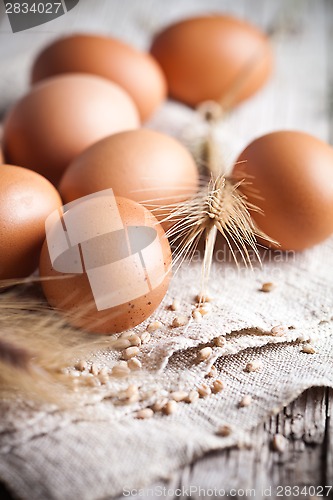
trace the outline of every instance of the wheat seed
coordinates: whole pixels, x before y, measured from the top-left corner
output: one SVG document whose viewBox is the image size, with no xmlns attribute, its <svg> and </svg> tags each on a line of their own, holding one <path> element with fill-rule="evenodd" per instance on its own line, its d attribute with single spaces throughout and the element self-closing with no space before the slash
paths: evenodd
<svg viewBox="0 0 333 500">
<path fill-rule="evenodd" d="M 99 372 L 100 375 L 103 376 L 107 376 L 109 373 L 109 368 L 105 366 L 101 368 Z"/>
<path fill-rule="evenodd" d="M 103 386 L 104 385 L 107 384 L 109 381 L 109 377 L 107 375 L 103 375 L 99 374 L 98 379 L 99 377 L 99 380 Z"/>
<path fill-rule="evenodd" d="M 265 292 L 263 293 L 268 293 L 272 291 L 275 287 L 275 285 L 271 282 L 265 282 L 267 283 L 263 283 L 260 289 L 260 291 Z"/>
<path fill-rule="evenodd" d="M 171 399 L 177 402 L 179 402 L 183 401 L 187 398 L 188 394 L 187 392 L 183 391 L 175 391 L 170 394 Z"/>
<path fill-rule="evenodd" d="M 163 324 L 159 321 L 155 321 L 151 323 L 150 323 L 147 328 L 147 331 L 150 333 L 154 332 L 159 329 L 163 327 Z"/>
<path fill-rule="evenodd" d="M 145 419 L 150 418 L 152 417 L 154 413 L 152 409 L 148 408 L 143 408 L 145 409 L 139 410 L 136 414 L 136 418 L 139 419 Z"/>
<path fill-rule="evenodd" d="M 130 384 L 127 388 L 125 392 L 126 392 L 127 397 L 130 397 L 135 394 L 138 394 L 138 386 L 134 384 Z"/>
<path fill-rule="evenodd" d="M 142 342 L 140 337 L 138 335 L 134 335 L 128 339 L 130 342 L 132 347 L 133 346 L 140 346 Z"/>
<path fill-rule="evenodd" d="M 288 445 L 288 440 L 281 434 L 278 433 L 273 436 L 272 445 L 274 450 L 280 453 L 283 453 L 286 449 Z"/>
<path fill-rule="evenodd" d="M 259 360 L 256 360 L 248 362 L 245 368 L 245 371 L 248 372 L 254 372 L 259 371 L 262 367 L 262 362 Z"/>
<path fill-rule="evenodd" d="M 169 310 L 176 311 L 180 309 L 180 302 L 176 299 L 174 300 L 173 301 L 169 307 L 171 309 Z"/>
<path fill-rule="evenodd" d="M 147 331 L 143 332 L 140 336 L 142 345 L 143 344 L 144 344 L 148 343 L 151 337 L 150 333 Z"/>
<path fill-rule="evenodd" d="M 203 318 L 199 310 L 196 309 L 192 311 L 192 315 L 193 319 L 197 322 L 201 322 Z"/>
<path fill-rule="evenodd" d="M 130 370 L 134 371 L 139 370 L 142 368 L 142 364 L 140 360 L 135 357 L 134 357 L 132 358 L 131 358 L 127 361 L 127 365 Z"/>
<path fill-rule="evenodd" d="M 166 415 L 170 415 L 176 412 L 177 410 L 177 403 L 175 400 L 171 400 L 166 403 L 167 404 L 163 407 L 163 411 Z"/>
<path fill-rule="evenodd" d="M 210 358 L 213 352 L 211 347 L 207 347 L 200 349 L 200 350 L 198 354 L 198 358 L 200 362 L 203 361 L 204 361 Z"/>
<path fill-rule="evenodd" d="M 211 309 L 211 304 L 207 303 L 206 303 L 197 308 L 197 309 L 202 316 L 204 316 L 210 313 L 211 313 L 212 307 Z"/>
<path fill-rule="evenodd" d="M 218 372 L 215 366 L 213 365 L 212 365 L 209 371 L 206 376 L 212 378 L 216 377 L 218 373 Z"/>
<path fill-rule="evenodd" d="M 211 393 L 212 392 L 210 387 L 206 384 L 202 384 L 202 385 L 198 387 L 198 393 L 201 398 L 204 398 L 210 395 Z"/>
<path fill-rule="evenodd" d="M 118 338 L 113 344 L 113 348 L 116 349 L 121 350 L 126 349 L 126 348 L 131 346 L 131 341 L 128 339 L 130 338 Z"/>
<path fill-rule="evenodd" d="M 186 402 L 191 404 L 192 403 L 196 402 L 199 398 L 199 394 L 197 390 L 194 390 L 190 391 L 185 401 Z"/>
<path fill-rule="evenodd" d="M 168 399 L 166 398 L 160 398 L 153 404 L 152 408 L 154 412 L 158 412 L 162 410 L 166 405 L 168 403 Z"/>
<path fill-rule="evenodd" d="M 270 333 L 274 336 L 280 337 L 285 335 L 287 333 L 287 329 L 283 326 L 281 325 L 277 325 L 272 328 Z"/>
<path fill-rule="evenodd" d="M 202 295 L 198 294 L 195 298 L 196 302 L 201 304 L 205 303 L 209 303 L 213 301 L 214 300 L 213 297 L 207 294 Z"/>
<path fill-rule="evenodd" d="M 212 391 L 215 393 L 217 393 L 221 392 L 224 388 L 224 383 L 219 379 L 218 379 L 214 381 L 212 387 Z"/>
<path fill-rule="evenodd" d="M 115 365 L 112 369 L 112 376 L 119 377 L 125 377 L 129 375 L 130 374 L 130 370 L 127 365 L 127 363 L 125 366 L 121 364 L 117 364 L 119 365 Z"/>
<path fill-rule="evenodd" d="M 139 353 L 140 351 L 138 347 L 134 346 L 133 347 L 129 347 L 123 351 L 122 356 L 124 360 L 128 360 L 131 358 L 136 357 Z"/>
<path fill-rule="evenodd" d="M 84 360 L 79 360 L 77 364 L 76 365 L 76 369 L 80 371 L 84 371 L 87 370 L 88 366 L 87 362 Z"/>
<path fill-rule="evenodd" d="M 100 370 L 97 364 L 93 363 L 91 366 L 91 369 L 90 370 L 92 374 L 96 376 L 98 375 Z"/>
<path fill-rule="evenodd" d="M 232 428 L 228 425 L 223 425 L 217 429 L 216 433 L 218 436 L 225 437 L 229 436 L 232 432 Z"/>
<path fill-rule="evenodd" d="M 305 344 L 302 348 L 302 352 L 309 354 L 313 354 L 316 353 L 316 349 L 310 344 Z"/>
<path fill-rule="evenodd" d="M 250 395 L 246 395 L 240 400 L 239 405 L 241 407 L 247 407 L 251 405 L 252 401 L 252 397 Z"/>
<path fill-rule="evenodd" d="M 214 345 L 218 347 L 223 347 L 225 345 L 226 341 L 225 337 L 223 336 L 217 336 L 219 337 L 215 337 L 213 340 Z"/>
<path fill-rule="evenodd" d="M 186 399 L 185 398 L 185 402 L 190 404 L 196 402 L 199 398 L 199 394 L 197 390 L 194 390 L 190 391 Z"/>
<path fill-rule="evenodd" d="M 126 331 L 121 334 L 119 338 L 125 339 L 129 339 L 135 335 L 136 335 L 135 332 L 131 331 Z"/>
<path fill-rule="evenodd" d="M 189 323 L 187 322 L 189 321 L 187 317 L 185 316 L 179 316 L 175 317 L 172 323 L 172 326 L 175 328 L 184 326 Z"/>
</svg>

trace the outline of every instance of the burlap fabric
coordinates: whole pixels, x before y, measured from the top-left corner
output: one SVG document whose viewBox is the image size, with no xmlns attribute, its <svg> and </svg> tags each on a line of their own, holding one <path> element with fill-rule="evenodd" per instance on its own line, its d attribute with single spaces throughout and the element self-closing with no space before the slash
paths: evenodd
<svg viewBox="0 0 333 500">
<path fill-rule="evenodd" d="M 141 349 L 142 371 L 127 380 L 119 380 L 90 392 L 89 397 L 74 409 L 60 411 L 56 407 L 35 405 L 22 399 L 13 401 L 9 398 L 1 400 L 0 447 L 0 478 L 17 497 L 25 499 L 97 499 L 121 494 L 123 489 L 138 488 L 160 478 L 167 478 L 173 471 L 210 450 L 243 443 L 251 443 L 251 429 L 299 395 L 306 388 L 317 385 L 333 386 L 333 239 L 298 255 L 263 252 L 263 267 L 255 264 L 254 271 L 235 268 L 222 244 L 218 246 L 212 272 L 210 292 L 214 299 L 211 312 L 199 324 L 192 320 L 184 327 L 170 328 L 174 317 L 180 314 L 190 317 L 194 298 L 199 289 L 201 266 L 199 258 L 181 269 L 174 277 L 165 301 L 150 320 L 158 319 L 163 325 Z M 229 160 L 254 136 L 275 128 L 297 128 L 311 132 L 323 139 L 329 140 L 329 121 L 325 106 L 328 95 L 328 84 L 325 78 L 327 61 L 324 42 L 332 12 L 327 2 L 303 2 L 296 18 L 289 16 L 289 25 L 274 38 L 277 61 L 275 75 L 263 92 L 234 113 L 216 134 L 222 152 L 230 151 Z M 119 2 L 110 2 L 95 14 L 111 13 L 120 20 L 112 29 L 102 28 L 145 46 L 152 30 L 167 22 L 190 13 L 219 10 L 235 11 L 266 27 L 279 20 L 275 3 L 256 2 L 257 10 L 246 11 L 247 2 L 230 2 L 222 7 L 217 1 L 151 2 L 131 2 L 132 10 L 122 9 Z M 188 391 L 207 381 L 205 376 L 213 361 L 226 389 L 191 404 L 179 403 L 175 414 L 167 416 L 158 414 L 147 421 L 134 418 L 137 409 L 150 405 L 159 395 L 179 389 Z M 194 147 L 205 132 L 201 119 L 196 113 L 177 104 L 167 104 L 150 123 L 151 127 L 174 134 Z M 115 405 L 111 395 L 134 381 L 139 386 L 146 399 L 131 405 Z M 211 344 L 212 339 L 220 335 L 226 336 L 225 347 L 213 347 L 213 355 L 207 362 L 197 363 L 197 348 Z M 120 353 L 105 351 L 95 355 L 95 361 L 112 367 Z M 1 86 L 8 89 L 8 81 L 16 81 L 9 60 L 4 58 L 8 72 Z M 249 374 L 244 370 L 248 361 L 261 360 L 261 370 Z M 227 437 L 216 436 L 216 429 L 223 424 L 231 425 L 233 432 Z M 316 354 L 302 353 L 302 345 L 308 339 L 315 348 Z M 276 285 L 271 293 L 259 292 L 261 285 L 268 280 Z M 239 409 L 239 402 L 244 395 L 252 395 L 252 405 Z M 271 328 L 278 325 L 285 327 L 283 337 L 271 335 Z M 180 311 L 173 312 L 167 308 L 176 297 L 180 303 Z M 81 2 L 82 28 L 88 26 L 83 14 L 88 2 Z M 23 57 L 27 66 L 33 54 L 27 51 Z M 17 93 L 25 86 L 20 78 L 15 88 Z M 137 328 L 138 333 L 145 329 L 146 323 Z M 294 71 L 295 60 L 299 71 Z"/>
</svg>

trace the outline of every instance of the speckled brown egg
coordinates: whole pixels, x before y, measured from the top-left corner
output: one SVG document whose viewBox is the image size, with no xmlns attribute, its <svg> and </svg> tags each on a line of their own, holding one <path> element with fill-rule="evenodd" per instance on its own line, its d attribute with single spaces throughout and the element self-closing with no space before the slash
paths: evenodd
<svg viewBox="0 0 333 500">
<path fill-rule="evenodd" d="M 268 39 L 260 30 L 243 20 L 224 15 L 212 15 L 192 18 L 183 20 L 166 28 L 155 37 L 151 48 L 151 52 L 161 66 L 166 75 L 170 96 L 191 106 L 195 106 L 206 100 L 214 100 L 220 102 L 227 107 L 232 107 L 252 95 L 264 84 L 271 72 L 272 66 L 272 53 Z"/>
<path fill-rule="evenodd" d="M 162 206 L 182 201 L 194 194 L 198 185 L 198 172 L 195 162 L 186 148 L 175 139 L 165 134 L 146 129 L 140 129 L 115 134 L 96 143 L 86 150 L 72 162 L 66 171 L 61 181 L 59 188 L 64 201 L 68 202 L 103 189 L 112 188 L 116 196 L 122 196 L 138 202 L 147 202 L 145 206 L 157 209 Z M 160 212 L 155 214 L 162 218 L 167 212 Z"/>
<path fill-rule="evenodd" d="M 171 257 L 169 243 L 161 226 L 148 210 L 131 200 L 104 196 L 105 191 L 91 197 L 87 197 L 71 204 L 66 207 L 62 216 L 56 213 L 47 224 L 47 237 L 41 253 L 40 264 L 40 274 L 43 279 L 42 285 L 46 297 L 51 306 L 63 312 L 70 323 L 93 333 L 111 333 L 120 332 L 133 327 L 148 318 L 156 309 L 164 297 L 169 285 Z"/>
<path fill-rule="evenodd" d="M 136 129 L 139 125 L 139 119 L 137 110 L 130 96 L 119 86 L 107 80 L 97 76 L 78 74 L 73 74 L 54 77 L 41 82 L 15 104 L 5 119 L 3 144 L 7 162 L 24 166 L 40 173 L 56 184 L 59 180 L 64 170 L 73 159 L 87 147 L 104 137 L 123 130 Z"/>
<path fill-rule="evenodd" d="M 260 208 L 261 212 L 252 211 L 252 216 L 259 227 L 271 238 L 277 241 L 283 250 L 301 250 L 312 246 L 320 242 L 333 233 L 333 148 L 324 142 L 306 133 L 297 131 L 280 131 L 267 134 L 255 140 L 241 153 L 233 170 L 233 175 L 237 181 L 245 179 L 245 183 L 239 187 L 246 196 L 249 202 Z"/>
<path fill-rule="evenodd" d="M 38 56 L 33 66 L 32 73 L 32 82 L 34 83 L 42 79 L 59 74 L 78 72 L 99 75 L 116 83 L 126 90 L 133 99 L 137 106 L 142 120 L 146 120 L 152 114 L 165 98 L 166 94 L 166 85 L 165 78 L 158 64 L 151 55 L 140 51 L 122 41 L 109 37 L 90 34 L 76 34 L 58 39 L 45 48 Z"/>
<path fill-rule="evenodd" d="M 40 251 L 45 238 L 45 220 L 53 211 L 62 205 L 59 194 L 49 181 L 37 173 L 21 167 L 6 164 L 0 166 L 0 279 L 9 279 L 27 277 L 37 268 Z"/>
</svg>

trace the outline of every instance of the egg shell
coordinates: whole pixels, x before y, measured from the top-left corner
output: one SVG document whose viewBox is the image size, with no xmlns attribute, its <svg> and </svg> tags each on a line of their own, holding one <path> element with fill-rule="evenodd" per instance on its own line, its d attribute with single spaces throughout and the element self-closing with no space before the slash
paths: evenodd
<svg viewBox="0 0 333 500">
<path fill-rule="evenodd" d="M 333 231 L 333 148 L 324 142 L 306 133 L 297 131 L 278 131 L 263 136 L 255 140 L 241 153 L 233 170 L 233 176 L 238 180 L 245 179 L 247 183 L 240 188 L 247 197 L 249 202 L 259 207 L 264 213 L 252 212 L 252 216 L 259 228 L 281 245 L 281 249 L 288 250 L 301 250 L 314 245 L 327 238 Z"/>
<path fill-rule="evenodd" d="M 32 171 L 21 167 L 6 164 L 0 166 L 0 279 L 10 279 L 26 277 L 32 273 L 37 267 L 40 253 L 45 237 L 45 220 L 53 211 L 62 205 L 61 199 L 57 191 L 47 179 Z"/>
<path fill-rule="evenodd" d="M 133 129 L 139 126 L 138 112 L 132 100 L 124 90 L 115 84 L 97 76 L 78 74 L 71 74 L 54 77 L 40 83 L 33 88 L 13 106 L 6 118 L 4 126 L 4 150 L 7 162 L 20 165 L 39 172 L 56 184 L 72 159 L 93 143 L 104 137 L 122 130 Z"/>
<path fill-rule="evenodd" d="M 45 242 L 41 253 L 40 264 L 40 274 L 43 279 L 63 276 L 63 279 L 49 280 L 42 281 L 42 286 L 46 297 L 50 305 L 65 313 L 69 322 L 75 326 L 80 327 L 92 333 L 102 333 L 109 334 L 123 331 L 133 327 L 145 320 L 154 312 L 164 297 L 168 287 L 170 276 L 171 253 L 169 243 L 161 226 L 150 212 L 142 206 L 131 200 L 118 197 L 117 204 L 124 228 L 137 227 L 155 228 L 160 243 L 164 265 L 165 275 L 162 282 L 146 294 L 122 304 L 102 310 L 97 310 L 91 287 L 86 273 L 70 275 L 56 271 L 52 266 L 47 243 Z M 98 226 L 102 233 L 109 227 L 109 221 L 105 210 L 90 210 L 93 205 L 83 201 L 80 205 L 80 209 L 89 207 L 87 222 L 95 225 L 94 220 L 90 220 L 89 212 L 98 214 Z M 96 250 L 95 261 L 101 261 L 106 255 L 112 258 L 123 249 L 100 245 Z M 133 282 L 133 288 L 137 286 L 133 265 L 124 262 L 122 269 L 122 283 Z M 147 272 L 154 272 L 159 264 L 160 253 L 151 255 L 148 265 Z M 103 198 L 98 198 L 97 202 L 103 204 Z M 92 200 L 96 207 L 96 200 Z"/>
<path fill-rule="evenodd" d="M 62 197 L 66 203 L 91 193 L 108 188 L 112 188 L 116 196 L 122 196 L 143 203 L 148 200 L 156 200 L 147 203 L 147 208 L 153 204 L 156 209 L 161 206 L 187 199 L 197 190 L 198 182 L 198 170 L 192 157 L 185 147 L 175 139 L 167 135 L 147 129 L 122 132 L 108 137 L 96 143 L 86 150 L 72 162 L 64 174 L 59 187 Z M 154 214 L 160 219 L 164 216 L 155 209 Z"/>
<path fill-rule="evenodd" d="M 191 106 L 195 106 L 206 100 L 216 100 L 228 107 L 232 107 L 255 93 L 266 81 L 272 70 L 272 53 L 268 39 L 260 30 L 245 21 L 224 15 L 212 15 L 186 19 L 168 27 L 158 34 L 153 41 L 151 52 L 161 66 L 166 76 L 170 96 Z"/>
<path fill-rule="evenodd" d="M 59 74 L 77 72 L 94 74 L 109 79 L 124 88 L 133 99 L 137 106 L 142 120 L 146 120 L 150 116 L 166 97 L 166 82 L 162 71 L 157 63 L 151 55 L 140 51 L 121 41 L 110 37 L 87 34 L 76 34 L 58 39 L 45 48 L 38 56 L 33 66 L 32 73 L 32 82 L 34 83 L 45 78 Z"/>
</svg>

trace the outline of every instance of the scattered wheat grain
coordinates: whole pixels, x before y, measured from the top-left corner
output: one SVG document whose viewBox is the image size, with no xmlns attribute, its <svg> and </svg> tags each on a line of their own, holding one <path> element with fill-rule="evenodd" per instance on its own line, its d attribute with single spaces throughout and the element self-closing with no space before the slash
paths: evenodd
<svg viewBox="0 0 333 500">
<path fill-rule="evenodd" d="M 316 353 L 316 349 L 310 344 L 306 344 L 302 346 L 302 352 L 309 354 L 314 354 Z"/>
<path fill-rule="evenodd" d="M 76 369 L 80 371 L 84 371 L 87 370 L 88 366 L 87 362 L 84 360 L 79 360 L 76 366 Z"/>
<path fill-rule="evenodd" d="M 130 370 L 126 363 L 126 366 L 118 364 L 119 365 L 115 365 L 112 369 L 112 376 L 119 377 L 125 377 L 129 375 L 130 374 Z"/>
<path fill-rule="evenodd" d="M 239 405 L 241 408 L 250 406 L 252 402 L 252 397 L 250 395 L 246 395 L 240 400 Z"/>
<path fill-rule="evenodd" d="M 216 432 L 217 435 L 222 437 L 226 437 L 232 434 L 232 428 L 228 425 L 224 425 L 220 427 L 219 427 Z"/>
<path fill-rule="evenodd" d="M 142 342 L 140 337 L 138 335 L 134 335 L 128 339 L 130 342 L 132 347 L 133 346 L 140 346 Z"/>
<path fill-rule="evenodd" d="M 183 401 L 187 398 L 188 394 L 187 392 L 183 391 L 175 391 L 170 394 L 171 399 L 177 402 L 179 402 Z"/>
<path fill-rule="evenodd" d="M 118 338 L 118 339 L 114 341 L 113 345 L 112 345 L 114 349 L 122 350 L 127 348 L 131 346 L 131 340 L 130 342 L 129 338 Z"/>
<path fill-rule="evenodd" d="M 173 301 L 169 307 L 171 309 L 169 310 L 176 311 L 180 309 L 180 302 L 176 299 L 174 300 Z"/>
<path fill-rule="evenodd" d="M 148 408 L 143 408 L 145 409 L 139 410 L 136 414 L 136 418 L 139 419 L 145 419 L 150 418 L 152 417 L 154 413 L 152 409 Z"/>
<path fill-rule="evenodd" d="M 159 321 L 155 321 L 151 323 L 150 323 L 147 328 L 147 331 L 150 333 L 154 332 L 159 329 L 163 327 L 163 324 Z"/>
<path fill-rule="evenodd" d="M 160 398 L 153 404 L 152 408 L 154 412 L 158 412 L 162 410 L 166 405 L 168 403 L 168 399 L 164 397 L 165 398 Z"/>
<path fill-rule="evenodd" d="M 262 364 L 261 360 L 255 360 L 248 362 L 245 368 L 245 371 L 248 372 L 255 372 L 259 371 L 262 367 Z"/>
<path fill-rule="evenodd" d="M 287 332 L 287 328 L 282 325 L 276 325 L 278 326 L 274 326 L 271 330 L 270 333 L 274 336 L 280 337 L 285 335 Z"/>
<path fill-rule="evenodd" d="M 200 362 L 208 359 L 211 357 L 212 353 L 213 352 L 211 347 L 207 347 L 200 349 L 200 351 L 198 353 L 198 358 Z"/>
<path fill-rule="evenodd" d="M 187 317 L 183 315 L 178 315 L 180 316 L 175 317 L 172 323 L 172 325 L 174 328 L 181 327 L 187 325 L 189 320 L 188 317 Z"/>
<path fill-rule="evenodd" d="M 90 370 L 93 375 L 96 376 L 98 375 L 100 370 L 98 365 L 95 363 L 94 362 L 91 366 Z"/>
<path fill-rule="evenodd" d="M 166 415 L 170 415 L 176 412 L 177 410 L 177 403 L 175 400 L 171 400 L 166 403 L 167 404 L 163 407 L 163 411 Z"/>
<path fill-rule="evenodd" d="M 122 356 L 124 360 L 128 360 L 131 358 L 136 357 L 139 353 L 140 351 L 138 347 L 134 346 L 133 347 L 129 347 L 123 351 Z"/>
<path fill-rule="evenodd" d="M 210 395 L 211 393 L 212 392 L 210 387 L 206 384 L 202 384 L 202 385 L 198 387 L 198 393 L 201 398 L 204 398 Z"/>
<path fill-rule="evenodd" d="M 263 293 L 268 293 L 272 291 L 275 287 L 274 283 L 270 282 L 266 282 L 264 283 L 263 283 L 260 289 L 260 291 L 265 292 Z"/>
<path fill-rule="evenodd" d="M 219 337 L 215 337 L 213 340 L 214 345 L 218 347 L 224 347 L 226 342 L 226 340 L 224 336 L 217 336 Z"/>
<path fill-rule="evenodd" d="M 216 377 L 218 373 L 218 372 L 215 366 L 213 365 L 212 365 L 209 371 L 206 376 L 212 378 Z"/>
<path fill-rule="evenodd" d="M 135 357 L 134 357 L 132 358 L 131 358 L 127 361 L 127 365 L 130 370 L 134 371 L 139 370 L 142 368 L 142 364 L 140 360 Z"/>
<path fill-rule="evenodd" d="M 197 390 L 193 390 L 191 391 L 190 391 L 185 401 L 185 402 L 190 404 L 196 402 L 199 398 L 199 394 Z"/>
<path fill-rule="evenodd" d="M 212 391 L 215 393 L 217 393 L 221 392 L 224 388 L 224 383 L 219 379 L 218 379 L 214 381 L 212 387 Z"/>
<path fill-rule="evenodd" d="M 197 322 L 201 322 L 203 318 L 199 310 L 196 309 L 192 311 L 192 315 L 193 319 Z"/>
</svg>

